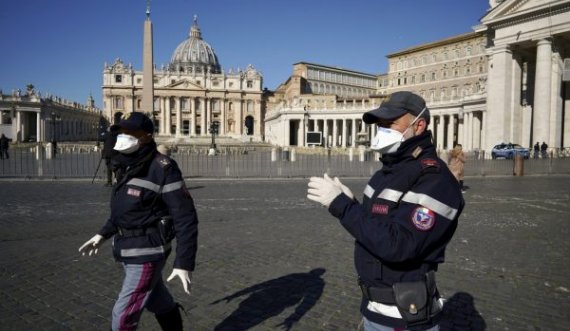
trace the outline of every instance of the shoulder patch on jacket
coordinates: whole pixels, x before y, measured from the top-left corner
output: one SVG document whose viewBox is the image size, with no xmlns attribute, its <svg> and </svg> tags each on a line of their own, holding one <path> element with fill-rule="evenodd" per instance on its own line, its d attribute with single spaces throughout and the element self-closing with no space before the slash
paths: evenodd
<svg viewBox="0 0 570 331">
<path fill-rule="evenodd" d="M 163 155 L 158 155 L 155 160 L 157 161 L 162 168 L 166 168 L 170 166 L 171 164 L 171 160 L 167 157 Z"/>
</svg>

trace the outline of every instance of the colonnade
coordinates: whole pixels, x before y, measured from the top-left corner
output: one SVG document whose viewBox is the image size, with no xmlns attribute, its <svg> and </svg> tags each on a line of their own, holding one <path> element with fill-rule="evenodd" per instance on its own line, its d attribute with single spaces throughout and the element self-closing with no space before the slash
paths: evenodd
<svg viewBox="0 0 570 331">
<path fill-rule="evenodd" d="M 472 111 L 470 112 L 464 112 L 445 114 L 432 114 L 430 117 L 430 123 L 427 129 L 431 130 L 434 137 L 434 144 L 438 150 L 447 150 L 451 149 L 457 144 L 461 144 L 464 150 L 477 150 L 482 148 L 482 141 L 485 131 L 483 127 L 485 113 L 481 111 Z"/>
<path fill-rule="evenodd" d="M 259 121 L 260 103 L 253 100 L 231 99 L 203 97 L 172 97 L 159 97 L 155 98 L 155 107 L 158 111 L 158 115 L 156 119 L 158 123 L 158 136 L 173 136 L 177 137 L 188 136 L 210 136 L 209 129 L 211 123 L 215 121 L 219 122 L 219 135 L 260 135 L 261 129 L 261 124 Z M 246 127 L 245 120 L 249 115 L 253 120 L 253 126 L 250 128 Z M 187 104 L 183 109 L 182 98 L 186 99 Z M 218 106 L 214 108 L 215 102 L 219 102 Z"/>
</svg>

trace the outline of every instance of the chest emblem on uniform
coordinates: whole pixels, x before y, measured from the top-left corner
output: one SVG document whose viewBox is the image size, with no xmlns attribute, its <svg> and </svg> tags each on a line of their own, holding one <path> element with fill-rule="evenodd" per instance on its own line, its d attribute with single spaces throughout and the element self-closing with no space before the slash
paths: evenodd
<svg viewBox="0 0 570 331">
<path fill-rule="evenodd" d="M 375 214 L 387 215 L 388 213 L 388 205 L 378 204 L 373 204 L 372 207 L 372 213 Z"/>
<path fill-rule="evenodd" d="M 434 212 L 427 208 L 421 206 L 414 209 L 412 215 L 411 220 L 413 224 L 418 230 L 423 231 L 427 231 L 431 229 L 435 224 L 435 216 Z"/>
<path fill-rule="evenodd" d="M 127 193 L 128 195 L 136 197 L 140 197 L 141 191 L 137 189 L 132 188 L 128 188 Z"/>
<path fill-rule="evenodd" d="M 421 162 L 422 168 L 434 167 L 439 168 L 439 163 L 434 159 L 423 159 L 419 162 Z"/>
</svg>

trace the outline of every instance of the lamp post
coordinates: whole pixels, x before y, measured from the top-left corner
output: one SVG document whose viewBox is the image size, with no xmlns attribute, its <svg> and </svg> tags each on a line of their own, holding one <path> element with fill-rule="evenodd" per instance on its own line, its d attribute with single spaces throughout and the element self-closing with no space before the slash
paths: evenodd
<svg viewBox="0 0 570 331">
<path fill-rule="evenodd" d="M 51 121 L 52 127 L 52 149 L 53 153 L 52 154 L 54 158 L 55 158 L 57 151 L 57 144 L 56 125 L 56 121 L 60 121 L 61 119 L 60 115 L 58 114 L 54 111 L 52 111 L 50 115 L 52 116 L 48 119 Z"/>
<path fill-rule="evenodd" d="M 211 135 L 212 139 L 209 152 L 208 154 L 211 155 L 215 155 L 216 153 L 215 135 L 219 133 L 219 122 L 217 121 L 212 121 L 209 128 L 209 132 Z"/>
<path fill-rule="evenodd" d="M 215 139 L 215 135 L 219 133 L 219 122 L 217 121 L 213 121 L 210 125 L 210 129 L 209 131 L 211 134 L 212 139 L 210 148 L 214 149 L 216 148 Z"/>
</svg>

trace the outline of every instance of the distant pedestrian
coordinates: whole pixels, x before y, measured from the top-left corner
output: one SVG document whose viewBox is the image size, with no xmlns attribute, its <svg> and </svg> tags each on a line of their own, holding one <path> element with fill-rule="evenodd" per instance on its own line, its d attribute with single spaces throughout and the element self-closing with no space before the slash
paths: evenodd
<svg viewBox="0 0 570 331">
<path fill-rule="evenodd" d="M 452 150 L 449 156 L 448 161 L 448 165 L 451 171 L 458 181 L 460 186 L 461 192 L 465 194 L 464 181 L 464 165 L 466 161 L 462 148 L 462 144 L 457 144 Z"/>
<path fill-rule="evenodd" d="M 534 146 L 534 151 L 533 158 L 537 159 L 538 158 L 539 158 L 540 147 L 539 142 L 535 142 L 537 143 Z"/>
<path fill-rule="evenodd" d="M 0 138 L 0 159 L 5 159 L 3 158 L 9 159 L 9 155 L 8 151 L 9 147 L 9 140 L 3 133 Z"/>
<path fill-rule="evenodd" d="M 542 158 L 546 158 L 548 157 L 547 154 L 548 145 L 543 141 L 543 142 L 540 147 L 541 152 L 541 156 Z"/>
</svg>

